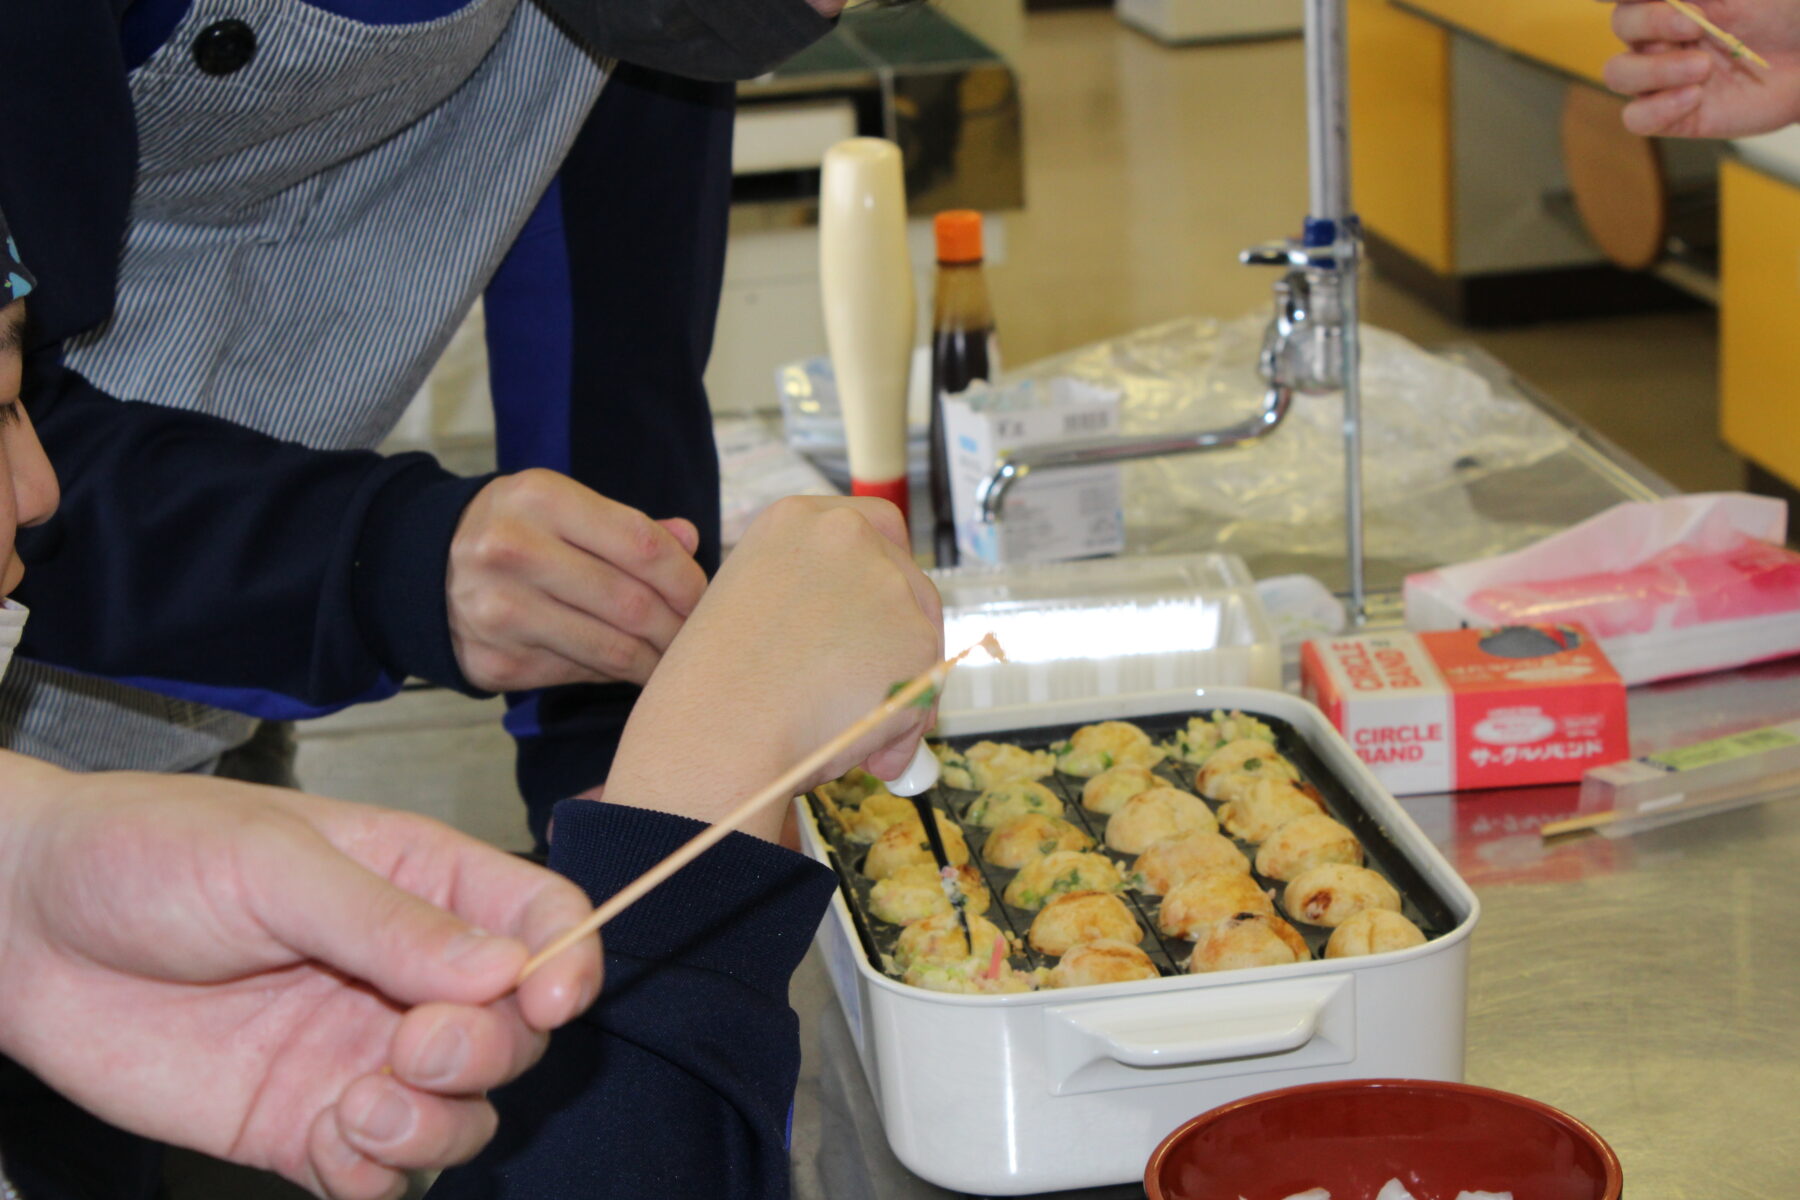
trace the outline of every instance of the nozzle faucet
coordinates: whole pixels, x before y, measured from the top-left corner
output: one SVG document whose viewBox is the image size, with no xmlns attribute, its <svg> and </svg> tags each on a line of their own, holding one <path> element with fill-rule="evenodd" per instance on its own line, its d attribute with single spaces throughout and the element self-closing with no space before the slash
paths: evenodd
<svg viewBox="0 0 1800 1200">
<path fill-rule="evenodd" d="M 1233 426 L 1208 431 L 1061 443 L 1018 450 L 1001 455 L 976 492 L 981 520 L 992 523 L 1002 520 L 1006 495 L 1015 484 L 1035 471 L 1121 462 L 1225 448 L 1266 437 L 1281 425 L 1296 394 L 1343 392 L 1346 475 L 1346 544 L 1352 616 L 1360 621 L 1365 612 L 1360 433 L 1359 269 L 1362 253 L 1361 227 L 1351 208 L 1347 92 L 1346 0 L 1306 0 L 1305 54 L 1309 104 L 1310 214 L 1300 239 L 1256 246 L 1241 255 L 1242 263 L 1286 268 L 1274 286 L 1275 312 L 1264 339 L 1258 366 L 1267 385 L 1263 406 L 1252 417 Z"/>
</svg>

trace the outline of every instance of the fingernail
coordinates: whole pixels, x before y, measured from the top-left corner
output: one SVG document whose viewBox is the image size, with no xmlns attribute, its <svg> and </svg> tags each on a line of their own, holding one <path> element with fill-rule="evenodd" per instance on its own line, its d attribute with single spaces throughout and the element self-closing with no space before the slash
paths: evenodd
<svg viewBox="0 0 1800 1200">
<path fill-rule="evenodd" d="M 382 1144 L 394 1142 L 409 1132 L 413 1117 L 411 1106 L 403 1098 L 387 1088 L 381 1088 L 364 1106 L 363 1112 L 352 1120 L 354 1129 L 367 1141 Z"/>
<path fill-rule="evenodd" d="M 450 943 L 445 952 L 445 960 L 458 971 L 472 975 L 488 974 L 513 963 L 518 956 L 516 944 L 510 940 L 475 931 L 460 935 Z"/>
<path fill-rule="evenodd" d="M 461 1072 L 467 1062 L 470 1050 L 469 1041 L 463 1029 L 447 1020 L 428 1037 L 419 1053 L 416 1068 L 417 1082 L 429 1086 L 453 1078 Z"/>
</svg>

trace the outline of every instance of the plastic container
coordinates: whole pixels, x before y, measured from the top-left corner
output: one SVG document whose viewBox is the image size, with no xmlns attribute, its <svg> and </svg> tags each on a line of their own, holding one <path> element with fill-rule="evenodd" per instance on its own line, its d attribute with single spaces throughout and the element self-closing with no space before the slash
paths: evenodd
<svg viewBox="0 0 1800 1200">
<path fill-rule="evenodd" d="M 1238 556 L 1208 553 L 991 567 L 975 566 L 930 572 L 944 599 L 946 645 L 953 653 L 991 631 L 996 634 L 1010 661 L 1001 664 L 975 655 L 952 673 L 940 701 L 940 714 L 1081 698 L 1120 695 L 1215 685 L 1280 688 L 1282 650 L 1246 567 Z"/>
</svg>

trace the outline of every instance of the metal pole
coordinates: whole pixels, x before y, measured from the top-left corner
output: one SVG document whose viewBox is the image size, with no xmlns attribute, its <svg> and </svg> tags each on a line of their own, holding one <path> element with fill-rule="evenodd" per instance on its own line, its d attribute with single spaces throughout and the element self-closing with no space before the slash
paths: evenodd
<svg viewBox="0 0 1800 1200">
<path fill-rule="evenodd" d="M 1310 213 L 1315 219 L 1339 221 L 1351 215 L 1348 149 L 1346 0 L 1307 0 L 1305 15 L 1305 48 L 1309 119 Z"/>
<path fill-rule="evenodd" d="M 1347 0 L 1307 0 L 1305 45 L 1308 89 L 1311 222 L 1305 240 L 1309 246 L 1334 245 L 1336 260 L 1331 274 L 1341 305 L 1339 320 L 1345 466 L 1346 549 L 1352 620 L 1360 624 L 1366 616 L 1361 438 L 1359 273 L 1362 235 L 1352 207 L 1349 144 L 1347 26 Z"/>
</svg>

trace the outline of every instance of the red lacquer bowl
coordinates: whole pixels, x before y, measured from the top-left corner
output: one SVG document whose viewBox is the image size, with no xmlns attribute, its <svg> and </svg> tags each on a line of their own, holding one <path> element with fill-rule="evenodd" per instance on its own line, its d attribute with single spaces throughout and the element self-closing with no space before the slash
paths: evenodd
<svg viewBox="0 0 1800 1200">
<path fill-rule="evenodd" d="M 1516 1200 L 1619 1200 L 1623 1174 L 1613 1150 L 1585 1124 L 1545 1104 L 1513 1094 L 1461 1084 L 1412 1080 L 1356 1080 L 1305 1085 L 1261 1094 L 1216 1108 L 1183 1124 L 1159 1144 L 1146 1169 L 1145 1186 L 1151 1200 L 1278 1200 L 1314 1188 L 1326 1188 L 1335 1200 L 1372 1200 L 1390 1178 L 1399 1178 L 1419 1200 L 1454 1200 L 1459 1191 L 1512 1192 Z"/>
</svg>

